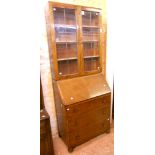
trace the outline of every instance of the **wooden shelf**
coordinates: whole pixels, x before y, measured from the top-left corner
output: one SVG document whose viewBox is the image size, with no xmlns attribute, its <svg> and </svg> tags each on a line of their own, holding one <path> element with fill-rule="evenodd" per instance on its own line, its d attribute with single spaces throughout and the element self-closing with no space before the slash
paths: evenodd
<svg viewBox="0 0 155 155">
<path fill-rule="evenodd" d="M 69 43 L 70 44 L 77 43 L 77 41 L 56 41 L 57 44 L 64 44 Z"/>
<path fill-rule="evenodd" d="M 56 27 L 69 28 L 73 29 L 77 29 L 76 25 L 72 25 L 62 24 L 54 24 L 55 28 Z"/>
<path fill-rule="evenodd" d="M 91 25 L 93 26 L 89 25 L 84 25 L 81 27 L 86 28 L 101 28 L 99 26 L 95 26 Z"/>
<path fill-rule="evenodd" d="M 84 59 L 93 58 L 99 58 L 101 56 L 98 55 L 94 55 L 96 56 L 84 56 Z"/>
<path fill-rule="evenodd" d="M 83 43 L 88 42 L 99 42 L 99 40 L 84 40 Z"/>
<path fill-rule="evenodd" d="M 77 60 L 79 58 L 75 57 L 70 57 L 72 58 L 62 58 L 58 59 L 58 61 L 62 61 L 73 60 Z"/>
<path fill-rule="evenodd" d="M 65 34 L 64 35 L 68 34 L 72 34 L 76 35 L 76 31 L 74 32 L 58 32 L 58 34 L 63 34 L 61 35 Z"/>
<path fill-rule="evenodd" d="M 84 36 L 99 36 L 101 34 L 93 34 L 89 33 L 91 34 L 83 33 Z"/>
</svg>

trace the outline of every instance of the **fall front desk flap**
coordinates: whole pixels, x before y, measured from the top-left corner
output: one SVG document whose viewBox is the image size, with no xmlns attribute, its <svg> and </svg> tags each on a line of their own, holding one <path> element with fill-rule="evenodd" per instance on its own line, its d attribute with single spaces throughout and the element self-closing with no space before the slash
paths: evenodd
<svg viewBox="0 0 155 155">
<path fill-rule="evenodd" d="M 82 101 L 93 98 L 106 94 L 110 93 L 110 89 L 103 75 L 104 74 L 97 74 L 95 75 L 79 77 L 65 80 L 63 80 L 57 81 L 57 83 L 60 94 L 62 100 L 64 105 L 68 105 Z"/>
</svg>

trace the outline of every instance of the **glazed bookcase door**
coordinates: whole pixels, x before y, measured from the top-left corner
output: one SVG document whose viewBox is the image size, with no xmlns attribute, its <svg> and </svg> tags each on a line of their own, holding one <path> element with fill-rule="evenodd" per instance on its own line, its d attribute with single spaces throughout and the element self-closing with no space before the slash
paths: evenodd
<svg viewBox="0 0 155 155">
<path fill-rule="evenodd" d="M 81 10 L 82 20 L 82 35 L 83 53 L 83 61 L 82 59 L 84 66 L 84 71 L 85 73 L 98 72 L 101 70 L 100 65 L 100 17 L 99 19 L 100 14 L 99 12 L 86 10 Z"/>
<path fill-rule="evenodd" d="M 74 8 L 53 7 L 53 8 L 54 28 L 55 32 L 56 54 L 57 53 L 58 72 L 58 75 L 60 78 L 64 76 L 64 77 L 66 76 L 75 75 L 79 73 L 78 64 L 78 59 L 77 40 L 77 28 L 76 13 L 76 9 Z"/>
</svg>

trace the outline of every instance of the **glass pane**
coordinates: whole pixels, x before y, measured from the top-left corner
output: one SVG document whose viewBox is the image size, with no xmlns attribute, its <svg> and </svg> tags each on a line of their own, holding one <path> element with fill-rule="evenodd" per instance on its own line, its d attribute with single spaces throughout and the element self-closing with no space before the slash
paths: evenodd
<svg viewBox="0 0 155 155">
<path fill-rule="evenodd" d="M 55 24 L 68 25 L 76 25 L 75 10 L 76 9 L 71 9 L 61 8 L 55 7 L 54 9 L 53 7 L 54 22 Z"/>
<path fill-rule="evenodd" d="M 78 72 L 78 63 L 77 59 L 73 59 L 71 60 L 64 60 L 58 61 L 58 65 L 59 73 L 60 76 L 66 75 L 75 74 Z"/>
<path fill-rule="evenodd" d="M 78 71 L 78 64 L 76 59 L 72 59 L 74 60 L 69 61 L 69 74 L 76 74 Z"/>
<path fill-rule="evenodd" d="M 83 27 L 83 41 L 99 41 L 99 28 L 93 28 L 87 27 Z"/>
<path fill-rule="evenodd" d="M 64 24 L 65 20 L 64 15 L 64 10 L 66 9 L 62 8 L 53 8 L 54 22 L 56 24 Z"/>
<path fill-rule="evenodd" d="M 77 58 L 77 44 L 75 43 L 63 43 L 65 44 L 61 43 L 63 44 L 56 44 L 57 52 L 57 56 L 58 60 L 62 59 L 73 58 Z"/>
<path fill-rule="evenodd" d="M 99 26 L 99 13 L 97 12 L 91 12 L 91 25 L 98 26 Z"/>
<path fill-rule="evenodd" d="M 66 61 L 58 61 L 58 69 L 60 77 L 62 75 L 68 75 L 68 62 Z"/>
<path fill-rule="evenodd" d="M 97 12 L 86 11 L 82 11 L 82 22 L 83 40 L 83 45 L 84 67 L 84 71 L 88 72 L 91 71 L 95 71 L 100 70 L 100 59 L 99 52 L 100 46 L 99 48 L 100 35 L 99 18 L 99 13 Z"/>
<path fill-rule="evenodd" d="M 71 25 L 76 25 L 75 11 L 74 9 L 65 9 L 65 15 L 66 19 L 65 17 L 66 21 L 65 19 L 66 23 L 64 24 Z"/>
<path fill-rule="evenodd" d="M 84 61 L 84 70 L 87 71 L 92 71 L 99 70 L 100 69 L 99 64 L 99 57 L 94 57 L 90 58 L 85 58 Z"/>
<path fill-rule="evenodd" d="M 82 23 L 85 27 L 85 25 L 88 26 L 99 26 L 99 12 L 94 12 L 86 11 L 82 11 Z"/>
<path fill-rule="evenodd" d="M 75 10 L 73 9 L 59 8 L 55 7 L 57 8 L 53 8 L 54 16 L 55 33 L 56 41 L 57 58 L 58 62 L 58 72 L 60 76 L 74 74 L 78 73 L 78 63 L 77 44 L 77 29 L 76 25 Z"/>
<path fill-rule="evenodd" d="M 99 43 L 97 42 L 87 42 L 83 44 L 84 57 L 95 56 L 99 56 Z"/>
<path fill-rule="evenodd" d="M 85 25 L 90 25 L 91 23 L 90 22 L 91 20 L 90 19 L 91 13 L 87 11 L 82 11 L 82 24 Z"/>
<path fill-rule="evenodd" d="M 60 43 L 56 45 L 57 51 L 58 69 L 59 67 L 59 75 L 63 75 L 74 74 L 78 73 L 78 63 L 77 48 L 77 44 L 75 43 Z"/>
<path fill-rule="evenodd" d="M 56 38 L 56 42 L 76 42 L 76 28 L 74 27 L 63 27 L 59 26 L 61 27 L 55 27 Z"/>
</svg>

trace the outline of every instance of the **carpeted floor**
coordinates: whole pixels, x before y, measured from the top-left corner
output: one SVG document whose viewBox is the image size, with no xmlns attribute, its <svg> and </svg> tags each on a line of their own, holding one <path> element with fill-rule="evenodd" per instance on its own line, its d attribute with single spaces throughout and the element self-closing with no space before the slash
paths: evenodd
<svg viewBox="0 0 155 155">
<path fill-rule="evenodd" d="M 67 149 L 67 147 L 62 140 L 58 137 L 57 137 L 53 139 L 55 155 L 114 155 L 114 123 L 112 123 L 111 128 L 111 130 L 109 134 L 103 134 L 99 136 L 94 138 L 87 142 L 75 148 L 74 149 L 72 153 L 69 153 Z"/>
</svg>

